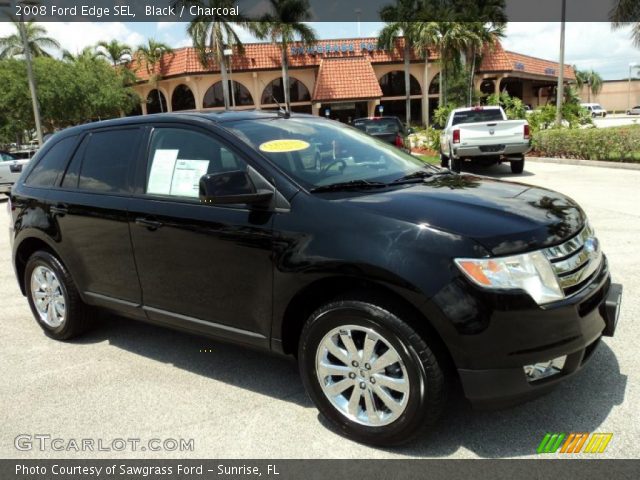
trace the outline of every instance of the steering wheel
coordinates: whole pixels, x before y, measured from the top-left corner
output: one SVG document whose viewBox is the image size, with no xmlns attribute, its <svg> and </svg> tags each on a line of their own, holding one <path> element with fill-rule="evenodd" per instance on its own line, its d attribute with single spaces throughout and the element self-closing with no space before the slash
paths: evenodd
<svg viewBox="0 0 640 480">
<path fill-rule="evenodd" d="M 321 169 L 321 174 L 326 174 L 332 167 L 336 165 L 340 165 L 339 170 L 341 174 L 345 169 L 347 167 L 347 163 L 343 160 L 342 159 L 338 159 L 332 161 Z"/>
</svg>

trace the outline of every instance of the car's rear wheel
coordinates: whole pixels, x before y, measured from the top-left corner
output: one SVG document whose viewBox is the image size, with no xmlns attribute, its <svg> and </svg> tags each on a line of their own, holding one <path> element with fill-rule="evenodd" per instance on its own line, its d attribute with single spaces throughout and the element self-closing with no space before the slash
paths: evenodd
<svg viewBox="0 0 640 480">
<path fill-rule="evenodd" d="M 525 163 L 525 158 L 523 155 L 521 160 L 511 161 L 510 164 L 511 169 L 512 173 L 517 174 L 521 174 L 523 171 Z"/>
<path fill-rule="evenodd" d="M 24 283 L 30 307 L 36 320 L 47 336 L 60 340 L 69 339 L 83 332 L 87 325 L 86 307 L 83 303 L 72 279 L 65 267 L 55 256 L 45 251 L 36 251 L 27 261 L 24 277 Z"/>
<path fill-rule="evenodd" d="M 357 441 L 378 445 L 391 445 L 404 443 L 436 421 L 440 415 L 445 401 L 445 381 L 441 367 L 429 346 L 410 326 L 392 312 L 373 303 L 360 300 L 342 300 L 325 305 L 311 315 L 304 327 L 299 346 L 299 363 L 302 378 L 308 393 L 322 414 L 343 434 Z"/>
</svg>

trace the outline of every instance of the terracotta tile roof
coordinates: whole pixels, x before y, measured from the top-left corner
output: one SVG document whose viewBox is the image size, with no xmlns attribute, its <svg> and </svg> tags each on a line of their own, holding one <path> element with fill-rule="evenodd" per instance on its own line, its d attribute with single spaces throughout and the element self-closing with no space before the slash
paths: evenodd
<svg viewBox="0 0 640 480">
<path fill-rule="evenodd" d="M 331 40 L 320 40 L 311 50 L 294 42 L 289 48 L 289 56 L 290 68 L 318 67 L 326 59 L 364 58 L 368 63 L 401 63 L 403 59 L 404 38 L 398 38 L 392 50 L 378 50 L 375 37 L 362 38 Z M 485 47 L 479 72 L 522 72 L 556 78 L 558 63 L 503 50 L 502 46 L 499 42 L 492 47 Z M 280 68 L 281 54 L 278 46 L 270 43 L 246 43 L 242 55 L 235 47 L 231 65 L 233 71 L 271 70 Z M 164 56 L 153 73 L 161 73 L 163 77 L 171 77 L 192 74 L 219 72 L 219 67 L 213 60 L 208 68 L 202 66 L 193 47 L 184 47 Z M 145 67 L 135 59 L 129 65 L 140 81 L 146 81 L 149 77 Z M 567 65 L 565 69 L 565 79 L 576 79 L 572 67 Z M 429 49 L 430 62 L 439 59 L 435 49 Z M 419 61 L 423 59 L 412 50 L 411 61 Z"/>
<path fill-rule="evenodd" d="M 389 51 L 377 49 L 377 38 L 365 38 L 330 40 L 320 40 L 310 51 L 295 42 L 289 48 L 289 62 L 290 68 L 318 67 L 324 58 L 346 58 L 363 57 L 374 63 L 385 63 L 402 62 L 404 38 L 397 38 L 395 48 Z M 281 54 L 278 46 L 270 43 L 245 43 L 243 55 L 235 47 L 231 66 L 234 71 L 268 70 L 279 69 L 281 64 Z M 161 73 L 163 77 L 202 73 L 219 72 L 219 67 L 215 61 L 208 68 L 204 68 L 199 61 L 196 51 L 191 46 L 174 50 L 173 54 L 166 54 L 153 73 Z M 148 80 L 149 76 L 144 65 L 134 59 L 128 67 L 135 72 L 138 79 L 142 81 Z M 434 49 L 430 49 L 429 57 L 432 62 L 438 58 Z M 411 57 L 412 61 L 418 61 L 422 58 L 413 51 Z"/>
<path fill-rule="evenodd" d="M 321 61 L 315 86 L 313 97 L 313 101 L 333 100 L 345 100 L 371 98 L 380 98 L 383 94 L 369 58 L 362 56 L 356 57 L 334 58 L 326 58 Z"/>
<path fill-rule="evenodd" d="M 478 72 L 520 72 L 549 77 L 553 78 L 557 78 L 559 67 L 559 63 L 509 51 L 505 51 L 499 42 L 491 47 L 485 47 L 483 54 L 483 59 Z M 565 64 L 565 70 L 564 77 L 568 80 L 575 80 L 575 72 L 571 66 Z"/>
</svg>

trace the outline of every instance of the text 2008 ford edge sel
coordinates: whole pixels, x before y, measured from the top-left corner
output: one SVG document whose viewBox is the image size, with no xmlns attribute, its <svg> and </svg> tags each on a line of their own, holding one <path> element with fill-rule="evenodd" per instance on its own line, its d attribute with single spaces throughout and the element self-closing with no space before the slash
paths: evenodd
<svg viewBox="0 0 640 480">
<path fill-rule="evenodd" d="M 90 316 L 89 307 L 102 307 L 125 316 L 297 357 L 304 385 L 320 411 L 346 435 L 368 443 L 390 445 L 405 441 L 436 421 L 444 406 L 447 383 L 460 380 L 466 397 L 477 406 L 509 405 L 536 395 L 581 369 L 603 337 L 614 335 L 622 287 L 611 282 L 606 259 L 581 208 L 568 197 L 546 189 L 453 172 L 428 165 L 353 128 L 317 117 L 259 112 L 231 112 L 218 114 L 191 113 L 155 115 L 103 122 L 68 129 L 52 137 L 26 169 L 11 193 L 13 259 L 17 278 L 38 323 L 54 339 L 67 339 L 84 331 Z"/>
</svg>

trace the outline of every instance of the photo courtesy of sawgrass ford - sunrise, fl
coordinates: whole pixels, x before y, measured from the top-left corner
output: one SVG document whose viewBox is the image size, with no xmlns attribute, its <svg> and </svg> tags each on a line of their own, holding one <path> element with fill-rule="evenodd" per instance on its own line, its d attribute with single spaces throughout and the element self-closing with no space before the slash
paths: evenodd
<svg viewBox="0 0 640 480">
<path fill-rule="evenodd" d="M 269 480 L 640 479 L 640 323 L 640 55 L 640 1 L 623 0 L 0 0 L 0 331 L 0 480 L 227 480 L 262 477 Z"/>
</svg>

